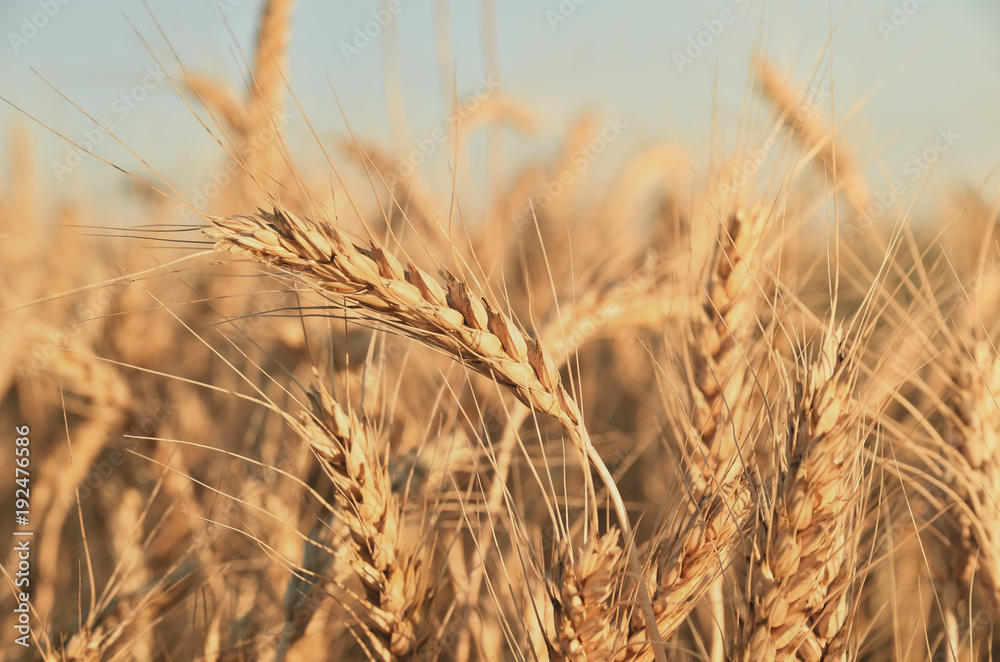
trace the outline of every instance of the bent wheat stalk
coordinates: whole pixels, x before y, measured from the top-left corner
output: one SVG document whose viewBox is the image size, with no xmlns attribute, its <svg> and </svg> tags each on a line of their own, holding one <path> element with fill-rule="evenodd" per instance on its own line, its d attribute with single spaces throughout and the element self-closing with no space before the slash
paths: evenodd
<svg viewBox="0 0 1000 662">
<path fill-rule="evenodd" d="M 624 502 L 611 473 L 591 443 L 579 407 L 563 385 L 553 357 L 540 343 L 525 335 L 510 317 L 473 293 L 466 284 L 446 271 L 447 289 L 411 262 L 405 270 L 399 261 L 370 238 L 370 249 L 358 247 L 331 223 L 308 221 L 276 206 L 272 214 L 261 209 L 256 216 L 214 217 L 206 235 L 216 240 L 216 250 L 248 255 L 258 260 L 307 276 L 323 291 L 343 297 L 343 302 L 334 304 L 372 314 L 391 324 L 393 330 L 443 350 L 459 362 L 509 388 L 524 405 L 555 417 L 576 448 L 581 451 L 606 485 L 625 539 L 630 570 L 637 579 L 643 574 Z M 652 606 L 643 581 L 638 582 L 639 597 L 657 659 L 663 659 Z M 590 493 L 594 493 L 589 472 L 584 472 Z"/>
</svg>

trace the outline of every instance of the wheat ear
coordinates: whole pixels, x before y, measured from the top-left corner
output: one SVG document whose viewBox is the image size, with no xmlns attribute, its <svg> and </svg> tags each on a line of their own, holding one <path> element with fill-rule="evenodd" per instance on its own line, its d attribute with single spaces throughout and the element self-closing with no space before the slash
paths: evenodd
<svg viewBox="0 0 1000 662">
<path fill-rule="evenodd" d="M 468 366 L 510 388 L 522 403 L 557 418 L 575 441 L 580 444 L 582 416 L 576 404 L 563 387 L 551 355 L 537 343 L 524 335 L 507 315 L 494 309 L 488 302 L 474 295 L 464 282 L 447 273 L 447 289 L 412 263 L 407 270 L 390 254 L 373 242 L 370 249 L 358 248 L 331 224 L 303 220 L 286 210 L 270 212 L 260 211 L 256 217 L 239 216 L 214 220 L 208 235 L 218 240 L 215 249 L 251 255 L 259 260 L 313 277 L 321 290 L 345 297 L 344 307 L 376 313 L 394 322 L 393 330 L 444 350 Z"/>
<path fill-rule="evenodd" d="M 218 114 L 220 120 L 226 124 L 229 129 L 233 131 L 236 143 L 240 144 L 245 143 L 252 132 L 254 120 L 243 100 L 236 97 L 234 93 L 218 82 L 206 76 L 193 73 L 186 73 L 184 80 L 185 85 L 199 100 L 204 106 Z"/>
<path fill-rule="evenodd" d="M 553 653 L 557 658 L 579 662 L 611 659 L 617 635 L 614 625 L 614 610 L 612 602 L 615 592 L 616 579 L 619 575 L 623 553 L 619 543 L 619 532 L 615 528 L 602 535 L 592 537 L 573 555 L 567 546 L 561 546 L 548 587 L 550 598 L 554 607 L 554 620 Z"/>
<path fill-rule="evenodd" d="M 247 254 L 259 260 L 311 277 L 320 289 L 343 297 L 343 306 L 374 314 L 391 323 L 393 330 L 444 350 L 458 361 L 509 388 L 524 405 L 553 416 L 601 478 L 607 488 L 624 536 L 630 570 L 637 579 L 643 574 L 624 501 L 609 469 L 592 445 L 579 408 L 562 383 L 552 356 L 540 343 L 526 336 L 508 316 L 477 295 L 463 282 L 446 271 L 447 289 L 413 264 L 405 270 L 397 259 L 371 239 L 370 250 L 356 246 L 331 224 L 307 221 L 283 209 L 271 213 L 260 210 L 257 216 L 216 217 L 206 234 L 216 240 L 216 250 Z M 653 610 L 644 584 L 638 583 L 640 603 L 652 628 Z M 657 631 L 651 629 L 650 638 L 659 644 Z M 590 472 L 584 473 L 591 493 Z M 656 650 L 657 660 L 662 659 L 662 652 Z"/>
<path fill-rule="evenodd" d="M 851 542 L 854 538 L 856 495 L 861 466 L 862 435 L 853 427 L 852 393 L 857 376 L 854 362 L 843 346 L 839 332 L 826 334 L 817 360 L 807 368 L 792 417 L 784 461 L 788 464 L 781 473 L 772 510 L 764 516 L 758 559 L 750 582 L 751 607 L 744 631 L 748 641 L 742 652 L 745 660 L 847 660 L 848 590 L 853 575 Z"/>
<path fill-rule="evenodd" d="M 744 352 L 745 340 L 754 334 L 754 293 L 760 291 L 747 258 L 757 252 L 768 214 L 767 208 L 759 208 L 749 218 L 741 208 L 730 218 L 710 263 L 705 299 L 694 322 L 695 343 L 690 347 L 694 369 L 690 418 L 686 423 L 694 450 L 687 471 L 697 512 L 658 550 L 651 580 L 656 628 L 662 640 L 669 639 L 713 583 L 718 580 L 751 513 L 752 500 L 738 456 L 739 412 L 746 397 L 749 364 Z M 651 653 L 640 622 L 634 621 L 623 660 L 648 660 Z"/>
<path fill-rule="evenodd" d="M 751 510 L 751 495 L 744 480 L 734 478 L 703 498 L 696 512 L 677 535 L 657 552 L 657 564 L 649 580 L 652 586 L 656 627 L 662 639 L 667 640 L 674 634 L 712 583 L 720 578 L 722 570 L 728 563 Z M 653 656 L 640 622 L 634 620 L 629 636 L 628 647 L 619 659 L 628 662 L 649 661 Z"/>
<path fill-rule="evenodd" d="M 838 174 L 838 184 L 844 191 L 848 201 L 858 214 L 864 215 L 872 197 L 871 193 L 850 153 L 843 144 L 835 141 L 833 131 L 826 128 L 819 113 L 814 112 L 820 104 L 818 99 L 812 98 L 803 99 L 796 87 L 765 59 L 761 63 L 758 73 L 758 78 L 762 92 L 769 97 L 791 126 L 793 133 L 806 149 L 817 156 L 824 167 Z"/>
<path fill-rule="evenodd" d="M 749 258 L 760 253 L 760 245 L 770 210 L 761 206 L 748 215 L 741 207 L 729 220 L 710 261 L 704 299 L 693 321 L 695 339 L 690 348 L 692 366 L 690 418 L 685 423 L 692 451 L 687 471 L 692 497 L 697 509 L 687 529 L 677 532 L 672 542 L 662 550 L 656 567 L 654 596 L 659 633 L 667 639 L 714 583 L 719 593 L 722 573 L 751 513 L 752 501 L 744 475 L 745 454 L 742 416 L 748 397 L 750 364 L 746 353 L 756 332 L 756 305 L 760 288 Z M 719 624 L 712 641 L 712 660 L 723 656 L 721 601 L 713 603 L 713 619 Z"/>
<path fill-rule="evenodd" d="M 956 492 L 965 500 L 966 510 L 959 512 L 959 547 L 964 551 L 965 558 L 959 560 L 957 581 L 963 586 L 971 585 L 973 576 L 988 593 L 995 612 L 1000 614 L 1000 518 L 997 511 L 997 499 L 1000 494 L 1000 399 L 1000 360 L 991 343 L 979 337 L 966 348 L 953 354 L 953 386 L 948 399 L 947 438 L 960 453 L 960 457 L 952 458 Z"/>
<path fill-rule="evenodd" d="M 308 442 L 334 484 L 341 516 L 349 530 L 353 569 L 366 588 L 368 615 L 379 638 L 375 652 L 387 661 L 411 654 L 422 638 L 422 606 L 426 593 L 421 577 L 421 557 L 403 545 L 402 508 L 391 493 L 391 481 L 387 468 L 382 465 L 373 432 L 352 413 L 344 411 L 324 389 L 310 394 L 312 409 L 298 426 L 300 435 Z"/>
<path fill-rule="evenodd" d="M 254 95 L 260 106 L 258 110 L 263 117 L 269 117 L 282 107 L 285 88 L 284 72 L 286 68 L 288 46 L 291 38 L 291 16 L 296 0 L 267 0 L 263 8 L 255 54 L 254 69 Z"/>
<path fill-rule="evenodd" d="M 713 257 L 703 305 L 695 322 L 695 342 L 691 348 L 694 369 L 690 421 L 691 432 L 697 443 L 690 469 L 693 492 L 698 500 L 715 491 L 716 485 L 725 483 L 743 469 L 739 461 L 742 450 L 736 435 L 740 435 L 742 404 L 747 397 L 749 364 L 745 353 L 756 330 L 756 293 L 760 290 L 748 258 L 759 253 L 760 242 L 769 211 L 763 207 L 748 218 L 742 209 L 731 217 Z"/>
</svg>

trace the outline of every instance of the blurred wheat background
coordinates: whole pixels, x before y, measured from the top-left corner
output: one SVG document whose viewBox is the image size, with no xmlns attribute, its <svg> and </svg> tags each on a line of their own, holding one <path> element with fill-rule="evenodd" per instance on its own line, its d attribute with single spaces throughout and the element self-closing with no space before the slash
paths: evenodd
<svg viewBox="0 0 1000 662">
<path fill-rule="evenodd" d="M 42 0 L 0 6 L 5 171 L 0 182 L 0 398 L 4 577 L 0 608 L 4 660 L 994 660 L 1000 615 L 1000 243 L 997 232 L 997 7 L 988 3 L 752 3 L 610 5 L 601 2 L 360 4 L 347 8 L 289 0 L 151 3 Z M 18 447 L 18 426 L 30 427 L 30 524 L 16 524 Z M 18 531 L 32 530 L 29 584 L 15 589 Z M 30 647 L 17 644 L 18 592 L 30 591 Z"/>
</svg>

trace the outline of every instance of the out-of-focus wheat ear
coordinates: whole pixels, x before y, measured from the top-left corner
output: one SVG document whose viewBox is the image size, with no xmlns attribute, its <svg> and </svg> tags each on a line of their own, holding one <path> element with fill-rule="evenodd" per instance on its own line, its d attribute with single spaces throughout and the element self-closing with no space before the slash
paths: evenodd
<svg viewBox="0 0 1000 662">
<path fill-rule="evenodd" d="M 138 647 L 138 632 L 146 630 L 166 614 L 175 609 L 198 587 L 204 576 L 193 563 L 178 563 L 160 577 L 128 595 L 118 595 L 99 605 L 95 611 L 88 613 L 76 631 L 60 632 L 61 641 L 54 635 L 39 637 L 39 652 L 42 659 L 63 662 L 97 662 L 109 659 L 125 659 L 125 652 Z"/>
<path fill-rule="evenodd" d="M 19 229 L 36 226 L 39 220 L 38 194 L 39 190 L 35 165 L 35 147 L 31 135 L 22 128 L 10 130 L 9 145 L 11 163 L 16 165 L 11 172 L 10 190 L 12 198 L 11 207 L 14 212 L 11 216 L 18 219 Z M 12 234 L 8 237 L 5 232 L 4 241 L 18 240 L 20 233 Z"/>
<path fill-rule="evenodd" d="M 559 548 L 548 586 L 548 591 L 553 607 L 553 634 L 549 637 L 555 658 L 577 662 L 612 659 L 617 640 L 617 621 L 614 603 L 616 583 L 622 569 L 623 550 L 620 545 L 620 533 L 616 528 L 604 534 L 592 537 L 572 555 L 566 543 Z"/>
<path fill-rule="evenodd" d="M 252 179 L 262 176 L 282 182 L 287 180 L 290 172 L 281 153 L 281 134 L 284 128 L 283 115 L 287 75 L 288 49 L 291 36 L 291 16 L 296 0 L 266 0 L 262 12 L 257 44 L 255 52 L 253 77 L 248 109 L 253 121 L 250 141 L 254 144 L 241 146 L 248 168 L 247 173 Z"/>
<path fill-rule="evenodd" d="M 854 574 L 858 497 L 861 478 L 863 438 L 852 397 L 857 375 L 856 361 L 843 343 L 840 332 L 827 331 L 815 360 L 807 366 L 797 385 L 797 407 L 792 410 L 785 457 L 781 459 L 774 505 L 764 514 L 750 581 L 750 607 L 740 653 L 745 660 L 791 660 L 850 659 L 847 643 L 851 589 Z"/>
<path fill-rule="evenodd" d="M 288 51 L 291 35 L 291 17 L 295 4 L 295 0 L 266 0 L 262 11 L 254 62 L 254 84 L 253 101 L 257 104 L 256 111 L 264 118 L 270 117 L 284 106 L 285 87 L 285 77 L 287 69 Z"/>
<path fill-rule="evenodd" d="M 344 521 L 350 533 L 351 565 L 366 590 L 366 608 L 370 628 L 379 637 L 372 648 L 384 659 L 389 660 L 411 654 L 424 637 L 424 604 L 427 593 L 423 563 L 423 549 L 411 549 L 403 543 L 402 507 L 391 491 L 391 479 L 379 453 L 374 432 L 353 414 L 342 409 L 324 389 L 310 393 L 313 408 L 297 426 L 300 434 L 309 444 L 334 484 L 340 509 L 337 516 Z"/>
<path fill-rule="evenodd" d="M 232 92 L 220 83 L 200 74 L 185 72 L 184 85 L 198 98 L 198 100 L 219 118 L 233 133 L 233 142 L 239 145 L 244 145 L 250 136 L 254 121 L 245 103 Z"/>
<path fill-rule="evenodd" d="M 116 431 L 122 431 L 135 406 L 129 383 L 113 364 L 94 358 L 91 348 L 80 342 L 72 342 L 51 363 L 49 369 L 58 374 L 61 388 L 85 400 L 88 406 L 88 415 L 73 431 L 73 467 L 44 465 L 46 474 L 57 471 L 58 479 L 51 481 L 52 492 L 40 490 L 37 495 L 46 499 L 49 506 L 42 518 L 39 538 L 47 542 L 39 547 L 36 561 L 39 568 L 44 570 L 36 584 L 33 606 L 41 613 L 50 618 L 50 611 L 58 602 L 58 587 L 55 583 L 58 573 L 60 549 L 64 540 L 61 534 L 68 518 L 76 506 L 76 489 L 83 484 L 92 466 Z M 65 461 L 70 458 L 59 455 L 55 456 Z"/>
<path fill-rule="evenodd" d="M 762 59 L 757 73 L 761 89 L 772 101 L 805 149 L 814 152 L 824 166 L 832 173 L 836 169 L 838 185 L 857 214 L 863 215 L 871 201 L 871 193 L 850 152 L 841 142 L 835 141 L 833 132 L 827 128 L 822 120 L 824 107 L 829 108 L 829 90 L 805 96 L 766 59 Z"/>
<path fill-rule="evenodd" d="M 950 540 L 958 549 L 965 548 L 966 556 L 954 564 L 954 581 L 964 588 L 977 582 L 987 593 L 994 611 L 1000 616 L 1000 513 L 997 503 L 1000 493 L 1000 359 L 991 343 L 973 333 L 968 345 L 956 349 L 950 356 L 949 366 L 952 372 L 952 385 L 947 398 L 949 411 L 946 420 L 946 438 L 959 453 L 950 470 L 955 491 L 964 499 L 965 508 L 960 510 L 952 534 L 959 538 Z"/>
</svg>

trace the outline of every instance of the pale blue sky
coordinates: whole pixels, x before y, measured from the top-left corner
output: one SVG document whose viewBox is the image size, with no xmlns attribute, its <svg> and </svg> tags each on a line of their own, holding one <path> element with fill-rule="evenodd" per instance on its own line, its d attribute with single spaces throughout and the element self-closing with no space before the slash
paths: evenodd
<svg viewBox="0 0 1000 662">
<path fill-rule="evenodd" d="M 496 37 L 504 93 L 529 106 L 542 121 L 538 134 L 507 140 L 511 161 L 550 155 L 572 119 L 585 110 L 627 122 L 629 128 L 601 162 L 610 169 L 650 142 L 674 140 L 699 159 L 710 133 L 714 90 L 720 124 L 735 133 L 753 46 L 758 42 L 782 68 L 801 77 L 815 65 L 834 24 L 834 107 L 839 117 L 869 93 L 875 93 L 842 133 L 867 156 L 879 152 L 890 178 L 897 176 L 910 156 L 929 146 L 938 130 L 949 126 L 959 137 L 936 166 L 935 179 L 945 185 L 980 182 L 1000 160 L 1000 41 L 1000 5 L 990 0 L 877 0 L 866 2 L 794 2 L 787 0 L 713 0 L 705 3 L 591 0 L 496 0 Z M 186 191 L 213 153 L 212 142 L 185 111 L 169 84 L 160 82 L 126 113 L 119 97 L 141 84 L 153 59 L 130 25 L 130 19 L 159 56 L 168 56 L 162 38 L 140 0 L 20 0 L 0 3 L 0 94 L 70 137 L 84 140 L 89 121 L 31 72 L 32 68 L 97 118 L 115 121 L 115 132 Z M 458 97 L 473 93 L 485 71 L 481 2 L 408 2 L 369 45 L 346 57 L 344 49 L 373 19 L 378 3 L 300 0 L 295 11 L 290 84 L 325 139 L 344 135 L 344 125 L 326 79 L 331 80 L 353 129 L 373 142 L 401 150 L 440 126 L 453 80 L 442 80 L 436 50 L 436 11 L 446 8 Z M 246 53 L 251 52 L 261 0 L 148 0 L 149 6 L 188 67 L 242 86 L 239 57 L 225 21 Z M 121 175 L 89 158 L 59 182 L 51 163 L 67 161 L 66 146 L 36 127 L 41 182 L 57 196 L 106 194 L 124 190 Z M 387 112 L 383 38 L 397 39 L 406 139 L 399 143 Z M 105 139 L 96 151 L 130 168 L 135 160 Z M 675 58 L 700 38 L 705 45 L 694 61 L 679 68 Z M 16 123 L 29 124 L 8 107 L 0 107 L 0 123 L 5 133 Z M 305 137 L 303 123 L 293 119 L 290 136 Z M 439 162 L 434 172 L 447 172 L 447 163 Z M 174 74 L 177 66 L 167 58 L 167 69 Z"/>
</svg>

